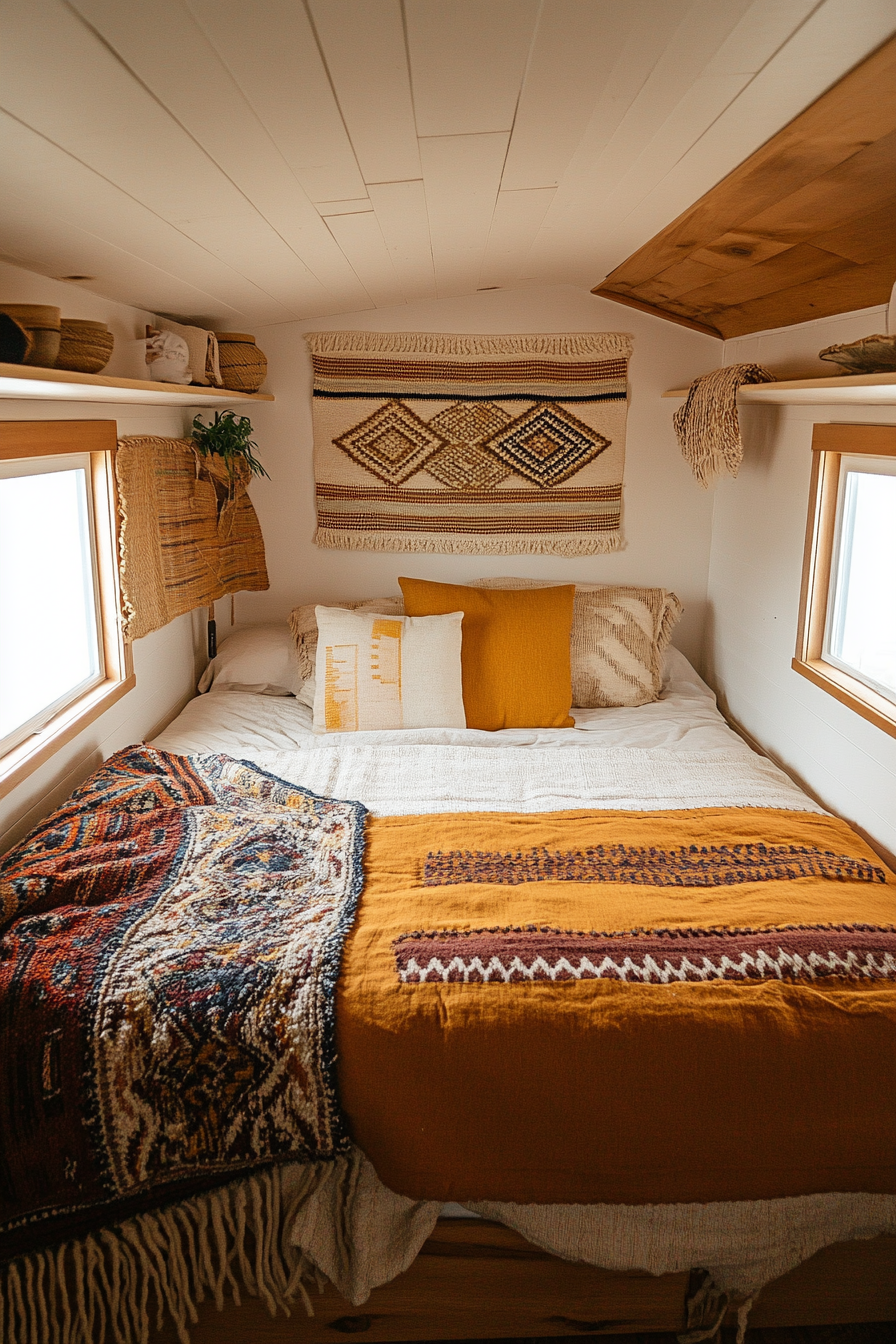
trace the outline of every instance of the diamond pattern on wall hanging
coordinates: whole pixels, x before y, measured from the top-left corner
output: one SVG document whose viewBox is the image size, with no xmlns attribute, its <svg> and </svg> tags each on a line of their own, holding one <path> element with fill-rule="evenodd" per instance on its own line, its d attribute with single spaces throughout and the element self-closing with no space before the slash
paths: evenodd
<svg viewBox="0 0 896 1344">
<path fill-rule="evenodd" d="M 511 421 L 512 416 L 491 401 L 459 402 L 441 411 L 429 421 L 430 426 L 453 441 L 476 444 L 497 432 Z"/>
<path fill-rule="evenodd" d="M 457 490 L 486 490 L 495 486 L 511 474 L 511 470 L 501 461 L 476 444 L 456 443 L 438 451 L 426 462 L 425 471 L 436 479 Z"/>
<path fill-rule="evenodd" d="M 439 481 L 458 490 L 490 489 L 511 474 L 510 469 L 492 454 L 482 448 L 482 440 L 501 429 L 511 421 L 513 417 L 492 402 L 482 401 L 469 403 L 459 402 L 436 414 L 428 424 L 452 440 L 449 446 L 436 452 L 426 463 L 425 470 Z"/>
<path fill-rule="evenodd" d="M 422 468 L 426 461 L 437 449 L 445 447 L 448 441 L 400 401 L 391 399 L 366 418 L 332 441 L 352 459 L 388 484 L 399 485 Z"/>
<path fill-rule="evenodd" d="M 542 403 L 529 409 L 496 434 L 487 439 L 483 446 L 499 457 L 515 472 L 543 488 L 556 486 L 577 473 L 609 446 L 610 441 L 557 404 Z"/>
</svg>

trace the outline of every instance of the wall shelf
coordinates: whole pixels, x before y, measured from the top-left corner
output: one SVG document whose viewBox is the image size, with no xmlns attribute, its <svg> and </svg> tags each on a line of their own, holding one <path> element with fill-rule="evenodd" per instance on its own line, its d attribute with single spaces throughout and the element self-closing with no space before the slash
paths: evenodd
<svg viewBox="0 0 896 1344">
<path fill-rule="evenodd" d="M 885 405 L 896 404 L 896 372 L 879 373 L 790 380 L 741 387 L 738 392 L 738 403 L 799 403 L 829 405 L 858 404 L 871 405 Z M 666 391 L 663 396 L 669 398 L 686 398 L 689 388 Z"/>
<path fill-rule="evenodd" d="M 273 402 L 274 396 L 263 393 L 250 394 L 210 387 L 190 386 L 143 380 L 81 374 L 62 370 L 4 363 L 0 363 L 0 399 L 42 399 L 151 405 L 210 407 L 249 402 Z"/>
</svg>

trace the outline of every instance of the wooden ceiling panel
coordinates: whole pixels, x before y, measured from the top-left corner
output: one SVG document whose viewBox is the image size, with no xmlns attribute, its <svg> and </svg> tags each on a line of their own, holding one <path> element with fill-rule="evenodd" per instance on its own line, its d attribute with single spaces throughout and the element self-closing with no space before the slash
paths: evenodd
<svg viewBox="0 0 896 1344">
<path fill-rule="evenodd" d="M 862 265 L 845 264 L 843 269 L 825 277 L 765 296 L 728 310 L 725 316 L 726 338 L 734 337 L 808 321 L 816 318 L 878 305 L 888 299 L 896 274 L 896 258 L 884 262 Z"/>
<path fill-rule="evenodd" d="M 662 232 L 611 273 L 593 292 L 688 325 L 701 324 L 725 338 L 869 306 L 887 300 L 896 270 L 896 38 L 890 39 Z"/>
<path fill-rule="evenodd" d="M 896 252 L 896 224 L 892 203 L 888 203 L 882 207 L 826 234 L 820 234 L 814 239 L 815 246 L 858 263 L 862 263 L 887 259 Z"/>
<path fill-rule="evenodd" d="M 690 261 L 706 264 L 726 273 L 751 266 L 777 255 L 788 247 L 788 243 L 768 238 L 747 230 L 732 230 L 691 254 Z"/>
</svg>

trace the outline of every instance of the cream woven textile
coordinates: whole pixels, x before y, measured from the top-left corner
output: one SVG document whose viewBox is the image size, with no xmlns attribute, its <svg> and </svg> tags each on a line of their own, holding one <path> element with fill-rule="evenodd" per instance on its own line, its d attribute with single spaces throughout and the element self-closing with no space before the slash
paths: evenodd
<svg viewBox="0 0 896 1344">
<path fill-rule="evenodd" d="M 314 539 L 320 547 L 404 552 L 581 554 L 616 550 L 622 545 L 621 516 L 629 336 L 619 333 L 494 336 L 359 332 L 309 333 L 314 372 L 313 405 L 318 526 Z"/>
<path fill-rule="evenodd" d="M 571 642 L 572 706 L 580 708 L 634 707 L 657 700 L 662 687 L 662 654 L 684 609 L 676 595 L 665 589 L 615 585 L 584 585 L 576 585 Z M 551 586 L 551 581 L 536 581 L 513 578 L 478 579 L 474 586 L 486 588 L 511 588 Z"/>
<path fill-rule="evenodd" d="M 317 606 L 316 611 L 318 631 L 314 709 L 315 732 L 341 732 L 440 727 L 464 728 L 466 724 L 461 677 L 461 639 L 462 611 L 439 616 L 412 617 L 392 616 Z"/>
<path fill-rule="evenodd" d="M 773 375 L 757 364 L 736 364 L 712 371 L 695 379 L 690 388 L 684 405 L 675 412 L 673 423 L 683 455 L 702 486 L 707 489 L 725 471 L 736 477 L 744 455 L 737 410 L 737 393 L 739 386 L 774 381 Z"/>
<path fill-rule="evenodd" d="M 116 456 L 120 519 L 120 569 L 125 640 L 132 641 L 166 625 L 175 617 L 233 592 L 266 590 L 269 586 L 261 530 L 247 491 L 249 468 L 238 470 L 231 487 L 226 468 L 218 456 L 199 457 L 190 440 L 148 436 L 121 438 Z"/>
</svg>

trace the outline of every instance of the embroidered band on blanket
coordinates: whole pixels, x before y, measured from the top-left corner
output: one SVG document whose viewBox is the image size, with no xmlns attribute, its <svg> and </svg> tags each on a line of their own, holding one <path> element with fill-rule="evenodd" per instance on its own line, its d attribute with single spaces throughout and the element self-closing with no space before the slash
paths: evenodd
<svg viewBox="0 0 896 1344">
<path fill-rule="evenodd" d="M 490 336 L 407 333 L 333 332 L 307 335 L 314 371 L 313 402 L 318 546 L 347 549 L 512 554 L 527 553 L 582 554 L 615 550 L 622 544 L 621 517 L 629 337 L 620 333 Z"/>
</svg>

